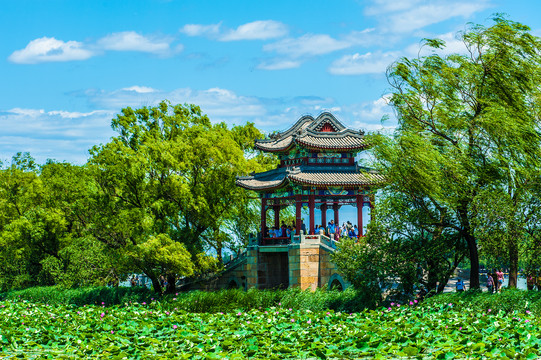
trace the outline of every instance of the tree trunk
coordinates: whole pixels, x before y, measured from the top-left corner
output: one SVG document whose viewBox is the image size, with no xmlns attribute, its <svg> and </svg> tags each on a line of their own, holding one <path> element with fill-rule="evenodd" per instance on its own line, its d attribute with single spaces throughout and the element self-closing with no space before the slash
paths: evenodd
<svg viewBox="0 0 541 360">
<path fill-rule="evenodd" d="M 174 274 L 167 274 L 167 284 L 166 293 L 171 294 L 175 293 L 176 287 L 176 279 Z"/>
<path fill-rule="evenodd" d="M 469 223 L 468 212 L 468 204 L 464 202 L 457 209 L 458 211 L 461 225 L 463 229 L 462 233 L 467 243 L 469 253 L 470 263 L 470 289 L 480 289 L 479 266 L 479 258 L 476 240 L 472 233 L 472 230 Z"/>
<path fill-rule="evenodd" d="M 510 266 L 509 271 L 509 281 L 508 288 L 517 288 L 518 268 L 518 252 L 517 237 L 511 235 L 511 239 L 508 240 L 509 262 Z"/>
<path fill-rule="evenodd" d="M 152 274 L 146 273 L 146 274 L 150 279 L 151 280 L 154 291 L 155 292 L 161 294 L 162 292 L 162 290 L 160 282 L 158 277 L 154 276 L 154 274 Z"/>
<path fill-rule="evenodd" d="M 477 245 L 475 239 L 471 234 L 467 234 L 466 238 L 468 245 L 470 261 L 470 289 L 480 289 L 479 266 L 479 261 Z"/>
</svg>

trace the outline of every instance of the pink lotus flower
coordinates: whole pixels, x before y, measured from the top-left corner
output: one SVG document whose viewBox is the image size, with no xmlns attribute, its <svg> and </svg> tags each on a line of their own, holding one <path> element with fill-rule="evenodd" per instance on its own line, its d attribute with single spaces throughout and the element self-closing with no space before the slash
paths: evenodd
<svg viewBox="0 0 541 360">
<path fill-rule="evenodd" d="M 143 302 L 142 305 L 146 305 L 146 302 Z"/>
<path fill-rule="evenodd" d="M 418 303 L 418 299 L 417 301 L 415 298 L 414 303 Z"/>
<path fill-rule="evenodd" d="M 393 309 L 390 307 L 389 306 L 388 311 L 391 311 Z"/>
<path fill-rule="evenodd" d="M 101 314 L 102 319 L 105 315 L 105 313 L 101 313 Z"/>
<path fill-rule="evenodd" d="M 414 304 L 411 300 L 409 303 L 410 305 L 414 305 Z"/>
<path fill-rule="evenodd" d="M 291 322 L 295 322 L 295 319 L 291 319 Z"/>
<path fill-rule="evenodd" d="M 111 334 L 114 334 L 114 332 L 115 331 L 111 330 Z"/>
<path fill-rule="evenodd" d="M 105 305 L 105 303 L 103 302 L 100 304 Z"/>
<path fill-rule="evenodd" d="M 311 324 L 311 320 L 308 320 L 307 323 L 310 324 Z"/>
<path fill-rule="evenodd" d="M 173 329 L 177 329 L 177 325 L 173 325 Z"/>
</svg>

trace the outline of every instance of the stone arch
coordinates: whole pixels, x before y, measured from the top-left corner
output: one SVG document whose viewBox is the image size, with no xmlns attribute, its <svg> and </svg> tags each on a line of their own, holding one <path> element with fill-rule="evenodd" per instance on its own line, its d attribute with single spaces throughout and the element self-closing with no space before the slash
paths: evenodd
<svg viewBox="0 0 541 360">
<path fill-rule="evenodd" d="M 331 289 L 336 288 L 340 291 L 344 291 L 347 287 L 347 285 L 340 274 L 336 273 L 330 277 L 328 284 L 328 289 L 333 290 Z"/>
<path fill-rule="evenodd" d="M 227 285 L 227 289 L 239 289 L 244 288 L 242 285 L 242 284 L 236 276 L 232 276 L 229 281 Z"/>
</svg>

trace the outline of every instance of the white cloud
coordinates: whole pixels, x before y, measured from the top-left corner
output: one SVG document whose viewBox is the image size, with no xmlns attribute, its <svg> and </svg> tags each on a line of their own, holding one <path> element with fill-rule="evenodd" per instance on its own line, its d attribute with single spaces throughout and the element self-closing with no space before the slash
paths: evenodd
<svg viewBox="0 0 541 360">
<path fill-rule="evenodd" d="M 297 58 L 305 56 L 311 56 L 327 54 L 332 52 L 350 47 L 352 44 L 347 41 L 337 40 L 326 34 L 307 34 L 297 38 L 290 38 L 266 45 L 262 48 L 266 51 L 271 51 Z"/>
<path fill-rule="evenodd" d="M 398 125 L 392 109 L 389 105 L 390 94 L 386 94 L 378 99 L 360 104 L 355 104 L 347 108 L 348 113 L 350 113 L 355 120 L 353 121 L 351 127 L 358 128 L 368 131 L 386 131 L 393 130 Z M 381 121 L 384 117 L 388 117 L 388 121 L 381 123 Z"/>
<path fill-rule="evenodd" d="M 179 30 L 188 36 L 214 36 L 219 34 L 221 23 L 216 24 L 205 25 L 195 24 L 187 24 Z"/>
<path fill-rule="evenodd" d="M 30 41 L 24 49 L 14 51 L 8 58 L 8 60 L 14 63 L 25 64 L 33 64 L 45 62 L 54 62 L 65 61 L 84 60 L 93 56 L 93 52 L 85 48 L 81 42 L 73 41 L 66 42 L 53 38 L 43 37 Z"/>
<path fill-rule="evenodd" d="M 378 29 L 374 28 L 369 28 L 361 31 L 352 31 L 344 36 L 343 39 L 353 45 L 358 46 L 366 47 L 373 46 L 380 46 L 381 44 L 393 42 L 395 40 L 392 35 L 387 34 L 384 36 Z"/>
<path fill-rule="evenodd" d="M 2 129 L 0 136 L 0 159 L 7 160 L 17 152 L 30 152 L 40 163 L 49 158 L 83 164 L 88 157 L 88 150 L 94 145 L 108 142 L 111 136 L 116 136 L 110 126 L 111 119 L 124 107 L 129 106 L 136 108 L 155 105 L 163 99 L 168 99 L 174 104 L 194 103 L 200 106 L 203 113 L 208 114 L 213 122 L 224 122 L 228 124 L 244 124 L 249 121 L 255 123 L 257 127 L 264 131 L 284 130 L 288 128 L 303 115 L 308 114 L 316 116 L 323 111 L 333 111 L 346 126 L 368 129 L 382 128 L 379 122 L 382 114 L 386 113 L 385 102 L 380 99 L 372 102 L 360 104 L 339 104 L 335 99 L 312 96 L 273 98 L 264 98 L 252 96 L 244 96 L 223 88 L 211 88 L 204 90 L 182 88 L 167 92 L 156 89 L 152 92 L 140 93 L 131 88 L 147 88 L 141 85 L 110 91 L 88 90 L 82 95 L 87 97 L 90 103 L 102 109 L 88 112 L 81 112 L 62 110 L 27 109 L 17 108 L 0 112 L 0 122 Z"/>
<path fill-rule="evenodd" d="M 173 39 L 169 37 L 145 36 L 139 34 L 133 31 L 127 31 L 123 32 L 113 33 L 98 40 L 97 45 L 100 48 L 105 50 L 120 51 L 134 51 L 151 53 L 162 54 L 166 53 L 170 51 L 170 45 Z"/>
<path fill-rule="evenodd" d="M 109 111 L 103 110 L 97 110 L 85 113 L 77 112 L 72 112 L 60 110 L 53 110 L 55 111 L 51 111 L 47 112 L 47 115 L 55 116 L 56 115 L 60 116 L 62 118 L 67 119 L 71 119 L 89 117 L 95 115 L 109 115 L 113 114 Z M 40 110 L 40 113 L 43 114 L 45 113 L 44 110 Z"/>
<path fill-rule="evenodd" d="M 276 59 L 273 61 L 260 63 L 257 67 L 258 69 L 267 70 L 281 70 L 288 69 L 297 68 L 301 65 L 301 61 L 293 60 Z"/>
<path fill-rule="evenodd" d="M 385 13 L 401 11 L 409 10 L 420 3 L 422 0 L 403 0 L 399 1 L 393 0 L 372 0 L 372 5 L 368 6 L 365 10 L 365 14 L 370 16 Z"/>
<path fill-rule="evenodd" d="M 135 85 L 137 86 L 126 87 L 128 88 L 123 88 L 120 90 L 127 91 L 132 91 L 138 93 L 149 93 L 156 92 L 157 90 L 150 87 L 143 86 L 139 86 Z"/>
<path fill-rule="evenodd" d="M 368 52 L 369 53 L 362 54 L 356 53 L 352 55 L 346 55 L 335 61 L 330 66 L 329 71 L 331 74 L 340 75 L 358 75 L 365 74 L 384 73 L 389 65 L 398 59 L 399 53 L 395 52 L 378 52 L 374 53 Z"/>
<path fill-rule="evenodd" d="M 284 36 L 288 33 L 288 29 L 286 25 L 280 22 L 272 20 L 259 20 L 240 25 L 236 29 L 222 30 L 221 27 L 221 22 L 217 24 L 204 25 L 200 24 L 188 24 L 183 26 L 180 30 L 183 33 L 189 36 L 203 36 L 221 41 L 259 40 L 264 40 L 276 38 Z"/>
<path fill-rule="evenodd" d="M 33 64 L 45 62 L 57 62 L 66 61 L 85 60 L 97 54 L 107 50 L 114 51 L 134 51 L 164 55 L 174 52 L 182 51 L 183 47 L 180 43 L 172 51 L 170 46 L 174 38 L 169 37 L 144 36 L 132 31 L 128 31 L 110 34 L 100 39 L 94 44 L 86 44 L 76 41 L 69 41 L 65 42 L 54 38 L 44 37 L 30 41 L 24 49 L 14 51 L 8 58 L 9 61 L 20 64 Z"/>
<path fill-rule="evenodd" d="M 88 157 L 88 150 L 94 145 L 106 142 L 114 134 L 110 126 L 111 119 L 114 115 L 114 111 L 98 110 L 84 113 L 61 110 L 46 111 L 42 109 L 27 109 L 15 108 L 0 113 L 0 124 L 2 124 L 2 133 L 0 137 L 0 160 L 7 160 L 18 152 L 29 152 L 38 162 L 42 163 L 48 158 L 81 164 L 85 162 Z"/>
<path fill-rule="evenodd" d="M 288 31 L 287 26 L 283 23 L 271 20 L 267 20 L 263 21 L 256 21 L 241 25 L 234 30 L 231 30 L 227 32 L 219 38 L 222 41 L 254 40 L 263 40 L 282 37 L 286 35 Z"/>
<path fill-rule="evenodd" d="M 405 0 L 401 1 L 391 0 L 374 0 L 372 6 L 365 8 L 365 14 L 371 16 L 376 16 L 380 21 L 383 29 L 390 32 L 399 33 L 409 32 L 418 29 L 456 17 L 468 18 L 475 13 L 486 9 L 492 6 L 490 0 L 465 1 L 433 0 Z"/>
</svg>

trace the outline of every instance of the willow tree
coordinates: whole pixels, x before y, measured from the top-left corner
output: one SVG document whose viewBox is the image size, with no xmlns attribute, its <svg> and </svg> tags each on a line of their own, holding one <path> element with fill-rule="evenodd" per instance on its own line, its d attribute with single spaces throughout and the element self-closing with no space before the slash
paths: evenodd
<svg viewBox="0 0 541 360">
<path fill-rule="evenodd" d="M 428 54 L 411 59 L 403 58 L 390 66 L 387 76 L 392 89 L 390 104 L 395 109 L 398 125 L 392 137 L 374 136 L 372 140 L 378 168 L 389 181 L 389 188 L 410 197 L 414 201 L 421 199 L 442 214 L 435 225 L 454 229 L 465 242 L 471 266 L 470 288 L 479 288 L 479 254 L 473 219 L 476 215 L 475 199 L 481 192 L 492 189 L 502 190 L 511 195 L 523 193 L 519 190 L 530 176 L 524 175 L 540 165 L 539 108 L 540 60 L 539 53 L 541 46 L 538 38 L 530 34 L 528 27 L 497 15 L 492 26 L 473 25 L 456 36 L 464 45 L 464 53 L 445 55 L 445 43 L 440 40 L 425 40 L 423 51 L 428 50 Z M 517 247 L 510 243 L 501 245 L 506 246 L 510 257 L 517 257 Z"/>
</svg>

